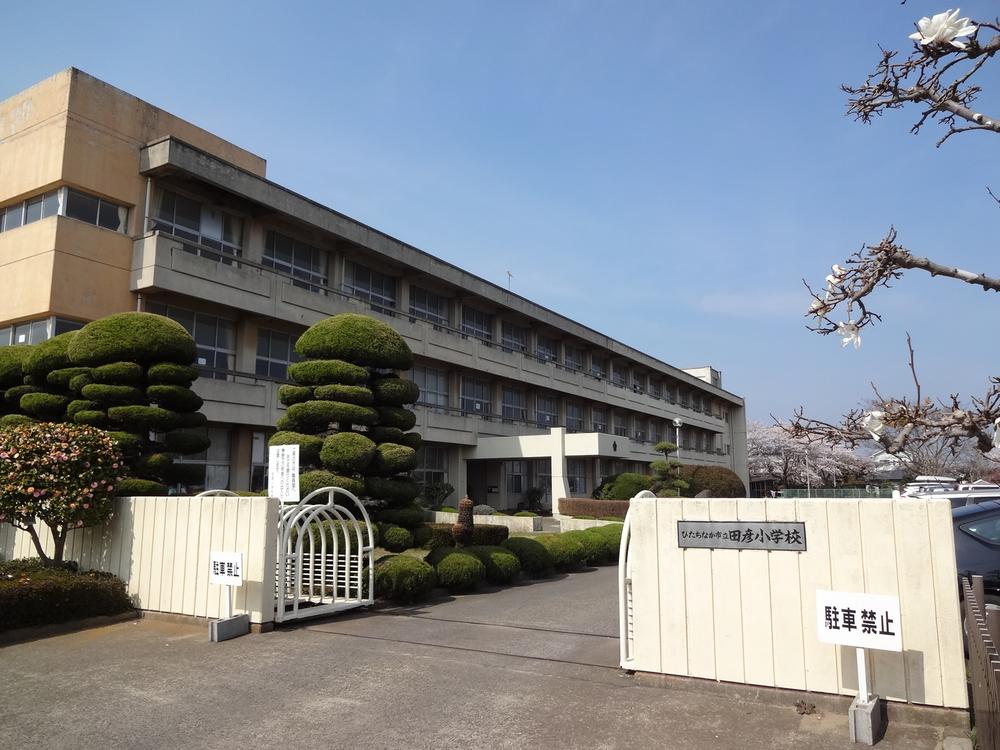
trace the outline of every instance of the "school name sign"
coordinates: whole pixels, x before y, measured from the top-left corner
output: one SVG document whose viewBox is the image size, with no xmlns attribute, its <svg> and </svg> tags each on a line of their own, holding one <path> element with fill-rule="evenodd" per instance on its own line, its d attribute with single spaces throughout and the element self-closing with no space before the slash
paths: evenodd
<svg viewBox="0 0 1000 750">
<path fill-rule="evenodd" d="M 806 534 L 804 522 L 749 522 L 727 521 L 677 521 L 677 543 L 679 548 L 700 548 L 717 549 L 787 551 L 806 552 Z"/>
</svg>

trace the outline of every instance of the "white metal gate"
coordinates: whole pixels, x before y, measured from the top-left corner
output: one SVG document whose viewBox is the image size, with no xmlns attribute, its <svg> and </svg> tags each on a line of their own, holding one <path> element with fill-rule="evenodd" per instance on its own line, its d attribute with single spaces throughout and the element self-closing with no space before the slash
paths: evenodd
<svg viewBox="0 0 1000 750">
<path fill-rule="evenodd" d="M 618 568 L 619 584 L 619 621 L 620 643 L 620 666 L 624 669 L 630 669 L 630 663 L 634 656 L 634 608 L 632 578 L 632 562 L 630 553 L 632 513 L 627 512 L 624 521 L 619 553 L 619 564 Z M 632 499 L 641 498 L 656 498 L 653 492 L 646 490 L 642 490 Z"/>
<path fill-rule="evenodd" d="M 277 560 L 276 622 L 328 614 L 373 604 L 373 561 L 374 539 L 368 513 L 355 495 L 343 488 L 329 487 L 312 492 L 296 504 L 288 503 L 280 507 Z"/>
</svg>

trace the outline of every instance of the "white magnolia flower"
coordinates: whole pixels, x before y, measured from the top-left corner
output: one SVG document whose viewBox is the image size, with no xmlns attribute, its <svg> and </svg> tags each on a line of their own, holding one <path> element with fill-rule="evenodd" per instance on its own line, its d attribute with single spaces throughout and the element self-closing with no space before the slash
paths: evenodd
<svg viewBox="0 0 1000 750">
<path fill-rule="evenodd" d="M 994 424 L 995 430 L 993 438 L 993 444 L 994 448 L 1000 448 L 1000 416 L 994 420 Z"/>
<path fill-rule="evenodd" d="M 866 414 L 862 421 L 862 426 L 865 430 L 869 431 L 873 438 L 877 440 L 880 432 L 884 429 L 884 425 L 883 420 L 884 416 L 884 412 L 878 410 L 874 410 Z"/>
<path fill-rule="evenodd" d="M 917 23 L 918 31 L 908 36 L 922 46 L 931 46 L 948 44 L 959 49 L 965 49 L 966 45 L 959 37 L 967 37 L 975 33 L 977 29 L 967 17 L 959 18 L 960 9 L 950 10 L 929 17 L 923 17 Z"/>
<path fill-rule="evenodd" d="M 847 275 L 847 270 L 839 266 L 839 264 L 834 264 L 831 268 L 834 276 L 841 279 Z"/>
<path fill-rule="evenodd" d="M 825 302 L 818 299 L 813 299 L 810 306 L 810 313 L 818 317 L 823 316 L 827 311 L 827 306 Z"/>
<path fill-rule="evenodd" d="M 842 348 L 847 346 L 853 342 L 855 349 L 859 349 L 861 345 L 861 339 L 858 325 L 851 320 L 846 322 L 840 322 L 837 326 L 836 333 L 842 337 Z"/>
</svg>

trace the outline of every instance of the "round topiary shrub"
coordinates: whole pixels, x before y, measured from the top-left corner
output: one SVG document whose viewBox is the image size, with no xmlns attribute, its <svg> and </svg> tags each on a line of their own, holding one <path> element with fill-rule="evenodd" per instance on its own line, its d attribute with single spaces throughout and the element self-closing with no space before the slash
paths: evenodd
<svg viewBox="0 0 1000 750">
<path fill-rule="evenodd" d="M 571 537 L 567 538 L 567 534 L 542 534 L 534 537 L 546 547 L 557 570 L 565 572 L 577 569 L 583 562 L 586 553 L 582 542 Z"/>
<path fill-rule="evenodd" d="M 99 410 L 80 410 L 74 415 L 73 422 L 79 424 L 102 428 L 107 426 L 108 422 L 107 414 L 103 411 Z"/>
<path fill-rule="evenodd" d="M 374 499 L 385 501 L 393 505 L 407 504 L 419 495 L 419 486 L 410 478 L 396 478 L 390 479 L 374 476 L 367 476 L 364 483 L 367 494 Z"/>
<path fill-rule="evenodd" d="M 99 383 L 92 383 L 81 387 L 80 394 L 86 399 L 106 405 L 120 405 L 135 404 L 144 400 L 144 395 L 141 389 L 128 385 L 115 385 Z"/>
<path fill-rule="evenodd" d="M 284 384 L 279 386 L 278 391 L 278 396 L 279 400 L 283 405 L 288 406 L 293 404 L 305 402 L 313 399 L 313 389 L 309 387 Z"/>
<path fill-rule="evenodd" d="M 510 537 L 501 543 L 501 546 L 514 554 L 520 562 L 523 572 L 528 576 L 534 578 L 541 578 L 549 576 L 554 572 L 555 565 L 551 554 L 546 546 L 532 537 Z"/>
<path fill-rule="evenodd" d="M 188 386 L 198 378 L 198 372 L 196 368 L 188 364 L 180 364 L 172 362 L 161 362 L 148 367 L 146 374 L 146 381 L 150 384 L 168 384 Z"/>
<path fill-rule="evenodd" d="M 329 429 L 333 423 L 340 423 L 360 425 L 372 425 L 377 421 L 378 415 L 374 409 L 342 402 L 314 400 L 306 402 L 294 404 L 288 407 L 286 416 L 291 426 L 297 431 L 313 433 Z"/>
<path fill-rule="evenodd" d="M 507 585 L 517 580 L 521 572 L 521 565 L 517 557 L 508 549 L 498 546 L 473 546 L 465 548 L 465 551 L 476 555 L 485 566 L 485 574 L 487 582 L 498 586 Z"/>
<path fill-rule="evenodd" d="M 398 428 L 379 425 L 375 425 L 370 428 L 368 433 L 373 440 L 377 443 L 398 443 L 402 444 L 401 441 L 404 436 L 404 432 Z"/>
<path fill-rule="evenodd" d="M 91 372 L 90 368 L 82 367 L 71 367 L 51 371 L 47 374 L 45 380 L 47 384 L 66 391 L 70 391 L 70 382 L 78 375 L 87 374 Z"/>
<path fill-rule="evenodd" d="M 378 518 L 382 521 L 401 526 L 412 530 L 424 525 L 425 513 L 423 509 L 419 507 L 410 507 L 406 508 L 389 509 L 381 511 Z"/>
<path fill-rule="evenodd" d="M 419 386 L 413 381 L 397 377 L 374 378 L 371 383 L 371 390 L 377 403 L 384 405 L 397 406 L 414 403 L 419 399 L 420 391 Z"/>
<path fill-rule="evenodd" d="M 20 414 L 7 414 L 0 418 L 0 428 L 5 428 L 28 424 L 32 424 L 37 421 L 26 415 Z"/>
<path fill-rule="evenodd" d="M 408 530 L 400 526 L 389 525 L 381 530 L 381 542 L 383 547 L 392 552 L 401 552 L 414 546 L 414 538 L 412 533 Z"/>
<path fill-rule="evenodd" d="M 288 374 L 295 382 L 301 385 L 321 385 L 333 383 L 350 384 L 361 384 L 367 381 L 369 374 L 365 368 L 339 359 L 319 359 L 299 362 L 289 365 Z"/>
<path fill-rule="evenodd" d="M 32 385 L 21 385 L 8 388 L 4 393 L 4 400 L 10 407 L 19 408 L 20 402 L 22 397 L 27 394 L 41 392 L 41 389 Z"/>
<path fill-rule="evenodd" d="M 175 414 L 175 427 L 191 429 L 205 426 L 207 422 L 207 418 L 205 414 L 201 412 L 189 412 L 185 413 L 179 413 Z"/>
<path fill-rule="evenodd" d="M 99 410 L 99 405 L 94 401 L 78 399 L 70 401 L 66 408 L 66 415 L 69 420 L 73 421 L 76 414 L 82 411 L 90 411 Z"/>
<path fill-rule="evenodd" d="M 568 531 L 560 535 L 564 541 L 568 541 L 578 542 L 582 547 L 583 552 L 582 554 L 581 563 L 585 565 L 596 565 L 604 562 L 606 555 L 606 546 L 601 537 L 593 534 L 589 534 L 584 530 Z"/>
<path fill-rule="evenodd" d="M 167 486 L 157 481 L 139 478 L 129 477 L 119 481 L 116 491 L 116 495 L 121 496 L 165 496 L 167 493 Z"/>
<path fill-rule="evenodd" d="M 419 601 L 427 597 L 436 585 L 435 569 L 425 562 L 414 557 L 403 555 L 397 555 L 377 561 L 374 568 L 374 578 L 375 596 L 403 604 Z"/>
<path fill-rule="evenodd" d="M 167 361 L 188 366 L 196 357 L 195 342 L 182 325 L 166 317 L 145 312 L 128 312 L 108 316 L 85 325 L 71 341 L 68 352 L 70 361 L 78 365 L 95 366 L 119 362 L 133 362 L 146 365 Z"/>
<path fill-rule="evenodd" d="M 122 451 L 126 458 L 131 458 L 137 456 L 144 446 L 145 440 L 140 436 L 131 432 L 119 431 L 109 431 L 108 434 L 113 440 L 118 448 Z"/>
<path fill-rule="evenodd" d="M 23 383 L 23 364 L 33 350 L 35 346 L 25 345 L 0 347 L 0 391 Z"/>
<path fill-rule="evenodd" d="M 108 409 L 108 416 L 111 423 L 127 431 L 141 433 L 152 430 L 165 431 L 171 430 L 176 425 L 176 415 L 171 411 L 158 407 L 138 405 L 114 406 Z"/>
<path fill-rule="evenodd" d="M 164 440 L 165 445 L 169 451 L 185 455 L 189 455 L 199 453 L 206 450 L 210 446 L 211 442 L 206 434 L 199 432 L 192 432 L 176 430 L 166 433 Z"/>
<path fill-rule="evenodd" d="M 474 506 L 473 511 L 474 515 L 481 515 L 485 516 L 489 515 L 493 515 L 497 512 L 493 507 L 485 504 L 481 504 Z"/>
<path fill-rule="evenodd" d="M 435 564 L 439 585 L 453 592 L 468 591 L 477 588 L 486 577 L 486 568 L 482 561 L 475 555 L 463 549 L 455 549 L 446 551 Z M 432 554 L 441 551 L 435 549 Z"/>
<path fill-rule="evenodd" d="M 152 403 L 167 409 L 178 412 L 196 412 L 203 406 L 204 400 L 188 387 L 177 385 L 149 385 L 146 390 L 146 395 Z"/>
<path fill-rule="evenodd" d="M 407 370 L 413 365 L 413 355 L 402 336 L 388 325 L 371 317 L 357 314 L 344 313 L 323 320 L 309 328 L 297 341 L 295 349 L 301 356 L 316 359 L 340 359 L 375 368 Z"/>
<path fill-rule="evenodd" d="M 304 498 L 312 492 L 325 487 L 342 487 L 356 496 L 364 495 L 365 486 L 362 481 L 351 477 L 341 476 L 325 470 L 313 470 L 302 473 L 299 478 L 300 496 Z"/>
<path fill-rule="evenodd" d="M 82 391 L 83 387 L 94 382 L 88 367 L 87 371 L 71 377 L 69 381 L 69 390 L 75 394 L 79 395 Z"/>
<path fill-rule="evenodd" d="M 414 413 L 402 407 L 386 406 L 377 406 L 377 423 L 382 426 L 395 427 L 405 432 L 413 428 L 416 422 L 416 417 Z"/>
<path fill-rule="evenodd" d="M 285 431 L 277 431 L 268 441 L 269 446 L 298 445 L 299 449 L 300 465 L 305 466 L 318 466 L 320 462 L 320 455 L 324 440 L 320 437 L 297 432 Z"/>
<path fill-rule="evenodd" d="M 413 535 L 413 542 L 415 547 L 424 547 L 430 539 L 432 535 L 432 530 L 428 524 L 421 524 L 410 530 Z"/>
<path fill-rule="evenodd" d="M 65 415 L 67 407 L 70 401 L 70 397 L 42 392 L 34 392 L 23 395 L 19 403 L 21 410 L 35 419 L 46 421 L 59 420 Z"/>
<path fill-rule="evenodd" d="M 320 452 L 320 459 L 324 467 L 332 471 L 344 474 L 352 474 L 362 472 L 371 463 L 376 451 L 376 444 L 366 436 L 352 432 L 341 432 L 328 436 L 322 443 L 322 448 Z"/>
<path fill-rule="evenodd" d="M 133 362 L 115 362 L 90 369 L 93 380 L 97 383 L 112 384 L 131 384 L 142 383 L 144 379 L 144 371 L 142 366 Z"/>
<path fill-rule="evenodd" d="M 377 446 L 374 459 L 374 469 L 380 474 L 387 476 L 407 472 L 415 468 L 417 464 L 417 457 L 415 449 L 393 443 L 382 443 Z"/>
<path fill-rule="evenodd" d="M 367 386 L 359 385 L 329 384 L 314 387 L 315 399 L 337 401 L 355 404 L 362 406 L 371 406 L 374 402 L 373 394 Z"/>
<path fill-rule="evenodd" d="M 39 383 L 44 383 L 49 372 L 69 367 L 70 359 L 67 352 L 68 348 L 79 332 L 74 330 L 53 337 L 33 346 L 32 350 L 22 364 L 24 374 L 29 375 Z"/>
</svg>

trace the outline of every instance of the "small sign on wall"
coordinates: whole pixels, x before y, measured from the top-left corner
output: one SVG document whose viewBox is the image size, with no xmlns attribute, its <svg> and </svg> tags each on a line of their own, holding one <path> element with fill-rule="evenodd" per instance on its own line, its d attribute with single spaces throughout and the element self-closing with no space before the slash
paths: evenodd
<svg viewBox="0 0 1000 750">
<path fill-rule="evenodd" d="M 243 557 L 241 553 L 211 551 L 210 556 L 210 583 L 216 585 L 238 587 L 243 585 Z"/>
<path fill-rule="evenodd" d="M 677 543 L 679 548 L 696 548 L 750 550 L 778 550 L 802 552 L 806 551 L 806 534 L 804 522 L 750 522 L 728 521 L 677 521 Z"/>
<path fill-rule="evenodd" d="M 821 642 L 864 648 L 902 652 L 901 624 L 899 598 L 894 596 L 816 590 L 817 635 Z"/>
<path fill-rule="evenodd" d="M 299 500 L 299 445 L 286 445 L 269 447 L 268 460 L 268 496 L 278 498 L 284 503 L 298 504 Z"/>
</svg>

